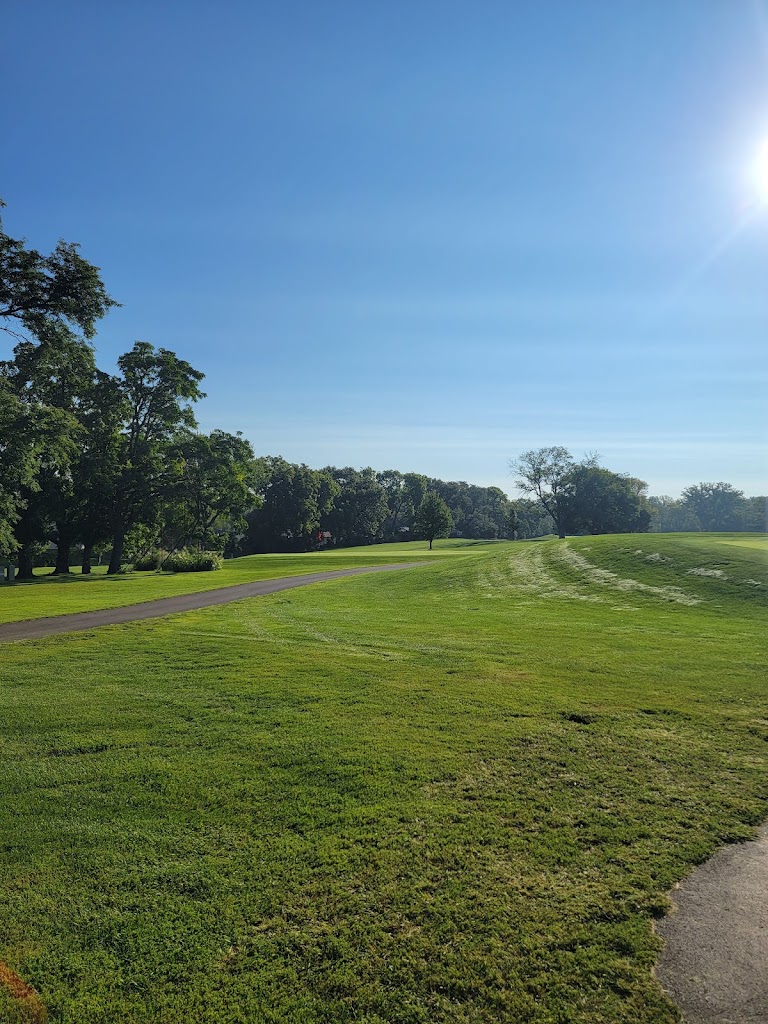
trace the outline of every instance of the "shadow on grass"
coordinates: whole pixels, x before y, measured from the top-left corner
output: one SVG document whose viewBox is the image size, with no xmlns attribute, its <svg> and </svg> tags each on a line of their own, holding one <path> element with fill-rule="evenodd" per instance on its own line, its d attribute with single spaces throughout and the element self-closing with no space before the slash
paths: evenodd
<svg viewBox="0 0 768 1024">
<path fill-rule="evenodd" d="M 54 575 L 52 574 L 36 576 L 31 579 L 17 580 L 11 583 L 2 583 L 1 587 L 7 589 L 14 587 L 33 586 L 51 584 L 64 584 L 85 583 L 98 581 L 121 582 L 148 577 L 173 576 L 177 574 L 166 572 L 159 573 L 155 572 L 140 573 L 123 572 L 119 574 L 109 575 L 104 573 L 84 574 L 74 573 Z"/>
</svg>

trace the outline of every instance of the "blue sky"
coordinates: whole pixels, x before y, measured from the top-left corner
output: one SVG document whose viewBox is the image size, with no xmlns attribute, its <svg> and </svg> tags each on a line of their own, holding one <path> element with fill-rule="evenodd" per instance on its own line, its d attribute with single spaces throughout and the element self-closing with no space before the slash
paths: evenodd
<svg viewBox="0 0 768 1024">
<path fill-rule="evenodd" d="M 260 3 L 5 1 L 0 69 L 4 104 L 0 184 L 6 230 L 44 249 L 61 237 L 80 243 L 122 305 L 103 322 L 95 344 L 105 369 L 138 338 L 173 349 L 206 373 L 207 398 L 197 409 L 202 428 L 242 429 L 257 451 L 315 465 L 374 465 L 513 489 L 506 461 L 526 448 L 557 444 L 602 454 L 605 466 L 647 479 L 652 493 L 675 494 L 700 480 L 727 480 L 749 493 L 767 493 L 768 210 L 758 203 L 750 166 L 768 130 L 768 8 L 762 0 L 544 0 L 538 3 Z"/>
</svg>

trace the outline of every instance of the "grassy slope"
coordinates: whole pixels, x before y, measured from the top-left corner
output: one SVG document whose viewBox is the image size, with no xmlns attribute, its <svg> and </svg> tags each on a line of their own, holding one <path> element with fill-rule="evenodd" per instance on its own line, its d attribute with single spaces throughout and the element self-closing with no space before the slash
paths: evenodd
<svg viewBox="0 0 768 1024">
<path fill-rule="evenodd" d="M 243 1024 L 247 1022 L 615 1022 L 661 1024 L 678 1019 L 650 976 L 658 945 L 650 927 L 672 883 L 722 841 L 741 837 L 766 814 L 765 588 L 750 582 L 766 570 L 762 554 L 710 539 L 594 538 L 482 550 L 400 574 L 359 578 L 161 620 L 4 648 L 1 673 L 3 784 L 0 877 L 0 956 L 41 992 L 54 1021 Z M 0 1020 L 23 1021 L 21 1005 L 0 995 Z M 690 569 L 719 568 L 728 578 L 690 574 Z"/>
<path fill-rule="evenodd" d="M 423 560 L 446 555 L 461 554 L 478 546 L 489 547 L 483 542 L 448 540 L 437 542 L 431 553 L 425 542 L 417 542 L 368 546 L 294 555 L 284 554 L 249 556 L 225 561 L 222 571 L 184 574 L 133 572 L 107 577 L 102 569 L 89 576 L 74 574 L 67 577 L 52 577 L 49 570 L 38 570 L 36 580 L 24 584 L 0 585 L 0 622 L 6 622 L 121 606 L 182 594 L 204 591 L 259 580 L 351 567 Z"/>
</svg>

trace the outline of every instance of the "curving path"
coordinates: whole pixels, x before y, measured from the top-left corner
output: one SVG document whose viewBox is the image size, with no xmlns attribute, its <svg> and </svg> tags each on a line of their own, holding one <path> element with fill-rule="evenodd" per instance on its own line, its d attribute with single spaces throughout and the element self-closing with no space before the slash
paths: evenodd
<svg viewBox="0 0 768 1024">
<path fill-rule="evenodd" d="M 247 598 L 261 596 L 311 584 L 361 574 L 402 569 L 427 564 L 422 561 L 396 564 L 323 571 L 303 575 L 258 581 L 197 593 L 181 595 L 113 608 L 0 624 L 0 642 L 34 639 L 56 634 L 87 630 L 106 625 L 118 624 L 163 616 L 232 602 Z"/>
<path fill-rule="evenodd" d="M 665 941 L 665 947 L 656 970 L 658 980 L 681 1009 L 686 1024 L 766 1024 L 768 1020 L 768 824 L 760 829 L 756 840 L 727 846 L 685 878 L 672 894 L 674 907 L 670 915 L 656 924 L 656 929 Z"/>
</svg>

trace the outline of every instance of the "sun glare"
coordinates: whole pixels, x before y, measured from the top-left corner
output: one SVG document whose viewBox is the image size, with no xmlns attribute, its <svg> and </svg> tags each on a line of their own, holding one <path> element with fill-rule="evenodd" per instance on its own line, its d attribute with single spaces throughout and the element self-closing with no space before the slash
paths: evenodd
<svg viewBox="0 0 768 1024">
<path fill-rule="evenodd" d="M 752 169 L 752 176 L 755 189 L 760 202 L 764 205 L 768 205 L 768 139 L 763 141 L 758 150 Z"/>
</svg>

